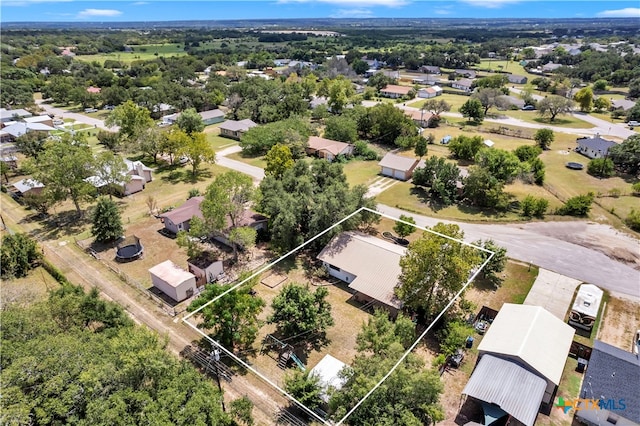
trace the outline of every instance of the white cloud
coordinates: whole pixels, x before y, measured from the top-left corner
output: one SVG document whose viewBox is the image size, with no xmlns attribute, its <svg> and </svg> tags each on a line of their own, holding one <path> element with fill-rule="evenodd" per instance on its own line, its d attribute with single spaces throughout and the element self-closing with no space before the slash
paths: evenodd
<svg viewBox="0 0 640 426">
<path fill-rule="evenodd" d="M 521 0 L 463 0 L 463 2 L 468 4 L 472 6 L 490 8 L 500 8 L 508 4 L 512 4 L 519 3 Z"/>
<path fill-rule="evenodd" d="M 622 8 L 624 9 L 612 10 L 606 10 L 598 13 L 596 16 L 601 17 L 629 17 L 636 18 L 640 17 L 640 8 Z"/>
<path fill-rule="evenodd" d="M 14 6 L 19 7 L 28 6 L 33 4 L 46 3 L 64 3 L 73 1 L 71 0 L 10 0 L 8 1 L 3 1 L 1 6 Z"/>
<path fill-rule="evenodd" d="M 138 6 L 147 5 L 150 3 L 146 1 L 138 1 L 131 4 L 133 6 Z"/>
<path fill-rule="evenodd" d="M 433 12 L 437 15 L 448 15 L 452 13 L 452 7 L 450 6 L 441 6 L 439 7 L 435 7 L 433 10 Z"/>
<path fill-rule="evenodd" d="M 329 16 L 332 18 L 368 18 L 373 17 L 373 13 L 371 10 L 359 8 L 353 9 L 339 9 L 335 11 L 336 12 Z"/>
<path fill-rule="evenodd" d="M 317 3 L 336 4 L 346 6 L 352 6 L 373 7 L 377 6 L 398 7 L 405 6 L 411 3 L 411 0 L 279 0 L 276 2 L 281 4 L 292 3 L 311 3 L 315 2 Z"/>
<path fill-rule="evenodd" d="M 121 11 L 113 9 L 84 9 L 77 14 L 79 18 L 102 17 L 113 17 L 121 15 L 122 13 Z"/>
</svg>

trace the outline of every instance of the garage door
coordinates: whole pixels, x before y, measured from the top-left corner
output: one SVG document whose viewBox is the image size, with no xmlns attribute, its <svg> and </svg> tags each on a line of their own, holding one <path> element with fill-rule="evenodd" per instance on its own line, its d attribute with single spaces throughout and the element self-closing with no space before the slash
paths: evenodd
<svg viewBox="0 0 640 426">
<path fill-rule="evenodd" d="M 394 170 L 393 177 L 394 177 L 401 180 L 405 180 L 405 172 L 403 171 L 398 170 Z"/>
</svg>

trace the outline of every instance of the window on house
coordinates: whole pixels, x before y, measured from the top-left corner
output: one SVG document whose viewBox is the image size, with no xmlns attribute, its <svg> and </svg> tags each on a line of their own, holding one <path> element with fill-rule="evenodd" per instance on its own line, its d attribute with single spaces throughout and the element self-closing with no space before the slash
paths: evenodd
<svg viewBox="0 0 640 426">
<path fill-rule="evenodd" d="M 333 265 L 329 264 L 328 263 L 329 268 L 334 270 L 337 271 L 341 271 L 341 269 Z"/>
<path fill-rule="evenodd" d="M 619 418 L 620 417 L 612 413 L 609 413 L 607 418 L 607 422 L 615 425 L 617 422 Z"/>
</svg>

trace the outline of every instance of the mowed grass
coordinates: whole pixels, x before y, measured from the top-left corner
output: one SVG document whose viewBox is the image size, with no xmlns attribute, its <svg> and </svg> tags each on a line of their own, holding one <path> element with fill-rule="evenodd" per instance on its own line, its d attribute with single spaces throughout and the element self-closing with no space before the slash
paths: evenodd
<svg viewBox="0 0 640 426">
<path fill-rule="evenodd" d="M 264 156 L 256 156 L 252 157 L 250 156 L 246 156 L 241 152 L 235 153 L 225 156 L 228 158 L 248 164 L 257 167 L 264 169 L 267 166 Z"/>
<path fill-rule="evenodd" d="M 632 208 L 638 208 L 638 198 L 630 195 L 632 183 L 636 180 L 629 176 L 618 176 L 602 179 L 589 175 L 586 170 L 590 159 L 569 149 L 575 147 L 575 142 L 569 145 L 562 139 L 553 143 L 550 150 L 542 153 L 541 158 L 546 166 L 546 175 L 545 184 L 553 193 L 558 194 L 561 199 L 565 200 L 572 197 L 590 192 L 600 196 L 595 199 L 596 203 L 602 206 L 604 210 L 611 212 L 612 208 L 615 214 L 624 219 L 630 212 Z M 584 170 L 573 170 L 566 167 L 566 162 L 576 162 L 585 165 Z M 622 194 L 618 197 L 608 196 L 611 190 L 617 190 Z M 594 209 L 594 215 L 598 216 L 602 213 Z"/>
<path fill-rule="evenodd" d="M 50 291 L 57 290 L 60 286 L 54 278 L 42 267 L 37 267 L 29 272 L 27 276 L 22 278 L 8 279 L 3 279 L 0 289 L 0 296 L 5 306 L 13 303 L 24 304 L 28 304 L 45 299 Z"/>
<path fill-rule="evenodd" d="M 378 161 L 357 161 L 353 160 L 343 165 L 343 169 L 350 187 L 363 184 L 366 185 L 372 182 L 379 175 L 380 169 L 378 165 Z"/>
<path fill-rule="evenodd" d="M 156 59 L 158 57 L 175 57 L 187 55 L 187 52 L 184 51 L 184 45 L 179 43 L 175 44 L 162 44 L 135 45 L 131 46 L 133 51 L 129 52 L 117 52 L 89 55 L 78 55 L 74 58 L 81 61 L 90 62 L 96 61 L 104 65 L 104 60 L 113 60 L 118 61 L 124 64 L 129 64 L 135 61 L 148 60 Z"/>
<path fill-rule="evenodd" d="M 486 59 L 481 59 L 480 65 L 474 65 L 476 69 L 486 70 L 501 71 L 517 75 L 524 76 L 528 77 L 530 79 L 535 77 L 535 75 L 530 74 L 520 65 L 518 61 L 497 60 L 488 58 Z"/>
</svg>

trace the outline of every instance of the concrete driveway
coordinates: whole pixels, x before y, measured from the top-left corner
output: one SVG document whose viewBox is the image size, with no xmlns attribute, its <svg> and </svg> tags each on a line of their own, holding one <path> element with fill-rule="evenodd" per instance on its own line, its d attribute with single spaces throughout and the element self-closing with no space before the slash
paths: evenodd
<svg viewBox="0 0 640 426">
<path fill-rule="evenodd" d="M 541 268 L 538 275 L 524 302 L 525 305 L 541 306 L 558 318 L 564 322 L 565 316 L 569 308 L 576 288 L 581 282 L 581 281 Z"/>
</svg>

